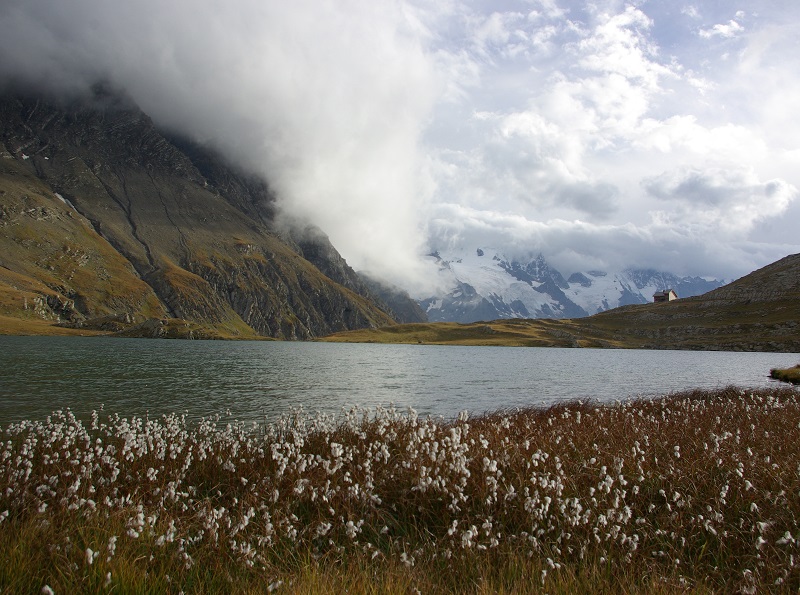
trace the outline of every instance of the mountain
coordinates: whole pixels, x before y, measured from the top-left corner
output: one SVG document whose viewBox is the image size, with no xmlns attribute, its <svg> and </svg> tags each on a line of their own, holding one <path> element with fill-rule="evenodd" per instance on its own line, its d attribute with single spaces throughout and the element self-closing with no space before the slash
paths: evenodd
<svg viewBox="0 0 800 595">
<path fill-rule="evenodd" d="M 391 313 L 398 323 L 415 323 L 428 321 L 427 315 L 417 302 L 413 300 L 405 290 L 383 280 L 362 272 L 360 276 L 372 294 L 377 296 L 386 307 L 387 311 Z"/>
<path fill-rule="evenodd" d="M 312 338 L 332 332 L 394 323 L 388 308 L 343 260 L 320 230 L 285 233 L 274 226 L 275 201 L 266 182 L 242 171 L 207 148 L 159 129 L 145 113 L 123 96 L 98 85 L 92 97 L 68 102 L 21 94 L 0 96 L 0 326 L 11 332 L 41 332 L 41 321 L 88 330 L 155 336 Z"/>
<path fill-rule="evenodd" d="M 621 340 L 630 346 L 660 349 L 696 349 L 791 352 L 800 352 L 800 253 L 784 258 L 717 289 L 701 295 L 673 301 L 642 306 L 628 306 L 598 314 L 587 319 L 587 332 L 610 333 L 612 340 Z"/>
<path fill-rule="evenodd" d="M 452 288 L 448 292 L 421 300 L 420 304 L 431 321 L 451 321 L 463 323 L 510 318 L 541 318 L 556 319 L 584 317 L 624 305 L 650 303 L 655 291 L 673 288 L 681 298 L 701 294 L 721 286 L 724 282 L 696 277 L 678 277 L 674 274 L 650 270 L 628 269 L 616 272 L 595 270 L 572 272 L 567 278 L 549 264 L 542 255 L 523 261 L 507 257 L 501 251 L 485 248 L 450 252 L 446 255 L 437 252 L 429 256 L 438 265 L 441 286 Z"/>
<path fill-rule="evenodd" d="M 587 317 L 570 319 L 505 319 L 465 324 L 450 322 L 396 325 L 389 327 L 339 333 L 325 338 L 329 341 L 568 347 L 759 351 L 800 353 L 800 253 L 786 257 L 746 276 L 702 295 L 665 302 L 622 306 Z"/>
</svg>

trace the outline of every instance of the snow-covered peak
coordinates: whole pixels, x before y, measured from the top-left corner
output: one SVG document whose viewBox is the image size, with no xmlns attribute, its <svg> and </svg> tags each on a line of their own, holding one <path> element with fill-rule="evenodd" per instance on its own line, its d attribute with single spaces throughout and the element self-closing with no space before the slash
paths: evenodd
<svg viewBox="0 0 800 595">
<path fill-rule="evenodd" d="M 420 301 L 431 321 L 448 321 L 469 322 L 480 320 L 521 317 L 538 318 L 574 318 L 588 315 L 627 304 L 651 302 L 654 292 L 673 288 L 681 298 L 704 293 L 724 284 L 720 281 L 693 277 L 680 278 L 670 273 L 648 270 L 629 269 L 614 272 L 593 270 L 568 272 L 568 276 L 550 266 L 541 254 L 521 260 L 508 257 L 503 251 L 489 247 L 474 247 L 433 253 L 430 257 L 439 267 L 440 285 L 449 288 L 447 292 Z"/>
</svg>

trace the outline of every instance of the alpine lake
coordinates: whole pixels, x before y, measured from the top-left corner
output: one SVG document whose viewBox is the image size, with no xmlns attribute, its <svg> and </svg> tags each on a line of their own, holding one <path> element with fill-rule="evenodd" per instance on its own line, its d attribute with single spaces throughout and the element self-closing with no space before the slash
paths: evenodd
<svg viewBox="0 0 800 595">
<path fill-rule="evenodd" d="M 530 406 L 546 406 L 560 401 L 591 400 L 602 402 L 663 395 L 692 388 L 763 387 L 776 383 L 768 377 L 771 368 L 795 366 L 800 360 L 800 354 L 773 353 L 623 350 L 320 343 L 314 342 L 243 342 L 125 339 L 101 337 L 34 337 L 0 336 L 0 426 L 24 420 L 43 420 L 53 411 L 70 409 L 80 418 L 88 418 L 94 409 L 105 415 L 160 417 L 169 413 L 185 414 L 188 420 L 217 417 L 223 422 L 270 423 L 301 408 L 304 412 L 336 415 L 353 408 L 370 411 L 378 407 L 414 408 L 418 414 L 451 418 L 466 410 L 472 414 Z"/>
</svg>

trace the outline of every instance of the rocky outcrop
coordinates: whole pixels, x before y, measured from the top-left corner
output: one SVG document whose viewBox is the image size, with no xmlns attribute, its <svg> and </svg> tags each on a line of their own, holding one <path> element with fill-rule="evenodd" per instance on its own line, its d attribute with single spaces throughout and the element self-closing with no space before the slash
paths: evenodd
<svg viewBox="0 0 800 595">
<path fill-rule="evenodd" d="M 418 303 L 403 290 L 364 273 L 356 273 L 337 252 L 324 232 L 315 226 L 308 225 L 293 230 L 291 237 L 304 257 L 317 267 L 327 276 L 345 287 L 377 304 L 399 323 L 427 322 L 427 316 Z"/>
<path fill-rule="evenodd" d="M 285 240 L 273 227 L 274 201 L 266 182 L 238 170 L 196 143 L 165 136 L 144 113 L 120 96 L 99 88 L 92 98 L 64 105 L 39 98 L 12 96 L 0 97 L 0 142 L 3 148 L 0 182 L 0 315 L 22 316 L 33 315 L 21 306 L 43 298 L 53 319 L 74 322 L 106 316 L 124 316 L 136 325 L 150 319 L 180 319 L 233 336 L 263 335 L 278 338 L 307 339 L 330 332 L 394 322 L 331 245 L 313 255 L 313 265 L 304 255 L 305 249 Z"/>
<path fill-rule="evenodd" d="M 406 291 L 384 280 L 378 279 L 365 273 L 360 273 L 360 276 L 371 292 L 379 298 L 382 303 L 387 305 L 388 310 L 393 316 L 397 322 L 404 323 L 419 323 L 428 321 L 428 317 L 418 302 L 413 299 Z"/>
</svg>

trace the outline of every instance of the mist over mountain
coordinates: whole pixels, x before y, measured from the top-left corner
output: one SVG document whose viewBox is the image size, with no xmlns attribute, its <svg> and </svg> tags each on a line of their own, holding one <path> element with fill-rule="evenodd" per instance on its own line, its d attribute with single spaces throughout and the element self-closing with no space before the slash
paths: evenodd
<svg viewBox="0 0 800 595">
<path fill-rule="evenodd" d="M 99 80 L 124 93 L 149 116 L 165 138 L 186 150 L 180 137 L 223 156 L 240 173 L 268 182 L 275 217 L 321 228 L 349 265 L 400 286 L 418 299 L 438 294 L 436 266 L 425 254 L 454 245 L 492 246 L 522 263 L 530 251 L 569 277 L 574 271 L 652 269 L 684 276 L 735 278 L 799 249 L 796 231 L 800 213 L 796 107 L 800 93 L 796 44 L 800 4 L 782 1 L 753 3 L 699 0 L 681 8 L 665 0 L 631 3 L 566 0 L 431 2 L 423 0 L 379 0 L 373 3 L 257 0 L 181 1 L 28 0 L 0 3 L 0 89 L 21 84 L 59 98 L 87 98 Z"/>
<path fill-rule="evenodd" d="M 274 195 L 265 180 L 241 170 L 210 149 L 161 130 L 129 98 L 97 85 L 91 98 L 59 101 L 41 95 L 9 94 L 0 97 L 0 312 L 7 325 L 49 320 L 77 328 L 150 336 L 212 336 L 308 339 L 338 330 L 390 324 L 394 321 L 388 307 L 360 279 L 317 228 L 292 228 L 276 221 Z"/>
</svg>

